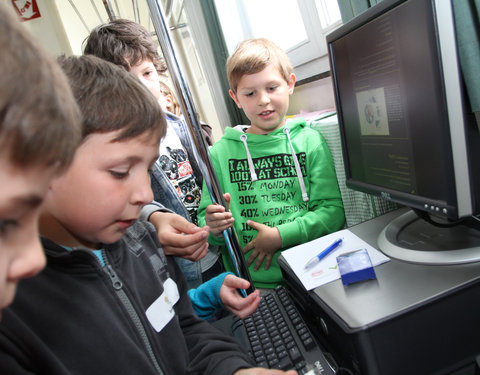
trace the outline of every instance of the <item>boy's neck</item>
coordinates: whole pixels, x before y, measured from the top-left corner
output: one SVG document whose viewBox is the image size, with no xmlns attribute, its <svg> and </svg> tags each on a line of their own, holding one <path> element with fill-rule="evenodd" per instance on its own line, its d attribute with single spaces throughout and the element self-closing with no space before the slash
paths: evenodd
<svg viewBox="0 0 480 375">
<path fill-rule="evenodd" d="M 77 247 L 81 247 L 93 249 L 97 249 L 101 247 L 101 245 L 92 243 L 86 243 L 78 238 L 64 227 L 56 218 L 49 213 L 43 212 L 40 217 L 39 224 L 39 229 L 40 235 L 44 237 L 49 239 L 59 245 L 66 247 L 72 248 Z"/>
<path fill-rule="evenodd" d="M 252 134 L 263 135 L 267 135 L 273 132 L 282 127 L 286 124 L 286 118 L 284 117 L 282 122 L 279 125 L 272 129 L 265 129 L 261 127 L 251 124 L 250 127 L 245 130 L 246 133 Z"/>
</svg>

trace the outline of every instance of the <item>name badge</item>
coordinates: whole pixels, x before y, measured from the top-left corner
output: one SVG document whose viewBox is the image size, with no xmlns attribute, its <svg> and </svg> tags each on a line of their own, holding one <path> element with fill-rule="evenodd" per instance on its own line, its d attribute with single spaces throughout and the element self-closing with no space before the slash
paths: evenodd
<svg viewBox="0 0 480 375">
<path fill-rule="evenodd" d="M 164 291 L 152 304 L 146 311 L 146 315 L 149 321 L 156 332 L 160 332 L 168 323 L 174 316 L 175 314 L 173 307 L 179 299 L 179 294 L 177 286 L 175 282 L 169 277 L 164 283 Z"/>
</svg>

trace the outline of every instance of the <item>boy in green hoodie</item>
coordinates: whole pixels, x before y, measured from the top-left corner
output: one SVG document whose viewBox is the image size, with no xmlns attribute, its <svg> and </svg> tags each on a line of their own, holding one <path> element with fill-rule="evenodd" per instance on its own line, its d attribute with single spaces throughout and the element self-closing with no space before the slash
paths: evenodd
<svg viewBox="0 0 480 375">
<path fill-rule="evenodd" d="M 296 79 L 286 53 L 268 39 L 249 39 L 241 43 L 227 62 L 227 74 L 230 87 L 229 94 L 250 120 L 252 125 L 242 125 L 226 129 L 224 136 L 211 148 L 210 155 L 222 189 L 232 212 L 225 212 L 224 206 L 212 204 L 210 196 L 203 194 L 199 209 L 199 225 L 208 225 L 210 229 L 209 242 L 216 244 L 223 244 L 222 231 L 233 225 L 238 236 L 255 286 L 262 288 L 272 288 L 282 283 L 282 275 L 276 260 L 281 250 L 309 241 L 342 228 L 345 219 L 342 202 L 331 156 L 325 141 L 318 131 L 308 128 L 304 119 L 298 118 L 287 122 L 286 116 L 290 96 L 293 92 Z M 227 269 L 233 269 L 228 253 L 224 251 L 222 255 Z"/>
</svg>

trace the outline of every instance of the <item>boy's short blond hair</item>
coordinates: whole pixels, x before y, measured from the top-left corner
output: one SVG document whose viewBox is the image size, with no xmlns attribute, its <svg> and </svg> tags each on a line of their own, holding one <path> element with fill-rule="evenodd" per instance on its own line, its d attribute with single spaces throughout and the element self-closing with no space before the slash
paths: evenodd
<svg viewBox="0 0 480 375">
<path fill-rule="evenodd" d="M 269 40 L 264 38 L 254 38 L 245 40 L 239 44 L 234 53 L 228 59 L 226 65 L 227 76 L 230 88 L 235 94 L 240 80 L 244 75 L 254 74 L 263 70 L 267 65 L 272 64 L 280 73 L 287 83 L 289 82 L 293 69 L 285 51 Z"/>
<path fill-rule="evenodd" d="M 64 170 L 70 163 L 80 139 L 80 114 L 65 76 L 52 58 L 38 46 L 39 42 L 34 39 L 4 4 L 0 4 L 0 147 L 0 153 L 6 153 L 12 164 L 22 167 L 41 165 L 58 165 L 60 171 Z"/>
</svg>

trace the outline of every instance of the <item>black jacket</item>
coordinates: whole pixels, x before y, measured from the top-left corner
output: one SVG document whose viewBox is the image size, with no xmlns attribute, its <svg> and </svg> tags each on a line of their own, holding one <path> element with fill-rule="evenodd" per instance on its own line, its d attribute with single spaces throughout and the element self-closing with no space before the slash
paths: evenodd
<svg viewBox="0 0 480 375">
<path fill-rule="evenodd" d="M 43 239 L 48 261 L 46 269 L 36 277 L 21 281 L 14 305 L 4 310 L 0 328 L 0 374 L 46 374 L 50 375 L 71 374 L 91 375 L 122 374 L 214 374 L 218 375 L 231 374 L 238 369 L 251 367 L 250 361 L 233 339 L 222 334 L 208 323 L 197 318 L 186 293 L 186 284 L 177 264 L 163 253 L 154 230 L 147 222 L 136 222 L 119 242 L 105 247 L 106 266 L 102 267 L 97 257 L 89 250 L 75 249 L 68 252 L 51 241 Z M 181 297 L 174 306 L 175 315 L 161 331 L 157 333 L 146 317 L 145 311 L 163 292 L 163 282 L 169 277 L 176 282 Z"/>
</svg>

